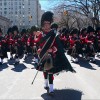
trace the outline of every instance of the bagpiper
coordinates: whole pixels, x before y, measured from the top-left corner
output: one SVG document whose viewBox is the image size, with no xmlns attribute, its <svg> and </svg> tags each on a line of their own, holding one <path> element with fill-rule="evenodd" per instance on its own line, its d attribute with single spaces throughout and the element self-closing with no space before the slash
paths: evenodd
<svg viewBox="0 0 100 100">
<path fill-rule="evenodd" d="M 10 27 L 7 32 L 6 41 L 7 39 L 7 44 L 8 48 L 7 46 L 9 53 L 10 51 L 10 60 L 14 59 L 13 58 L 14 50 L 14 39 L 13 38 L 12 27 Z"/>
<path fill-rule="evenodd" d="M 40 43 L 39 41 L 40 47 L 38 50 L 38 52 L 40 59 L 38 70 L 40 70 L 42 67 L 45 83 L 44 89 L 45 87 L 45 89 L 49 89 L 49 92 L 47 92 L 51 95 L 55 94 L 54 93 L 54 89 L 53 82 L 54 78 L 53 74 L 57 73 L 63 70 L 74 72 L 75 72 L 75 71 L 70 64 L 66 57 L 64 53 L 63 47 L 59 38 L 59 36 L 57 36 L 57 30 L 51 30 L 51 25 L 53 21 L 53 13 L 49 11 L 45 12 L 42 16 L 41 21 L 41 25 L 43 33 L 43 38 L 42 36 Z M 48 84 L 49 81 L 49 86 Z M 60 63 L 61 62 L 63 63 Z"/>
<path fill-rule="evenodd" d="M 87 33 L 87 29 L 86 28 L 82 28 L 80 32 L 80 33 L 79 37 L 82 45 L 81 46 L 82 50 L 82 54 L 83 58 L 85 57 L 86 53 L 87 41 L 86 43 Z"/>
<path fill-rule="evenodd" d="M 70 47 L 68 53 L 69 54 L 71 54 L 72 58 L 71 60 L 77 63 L 78 62 L 78 58 L 79 54 L 83 53 L 82 52 L 81 47 L 81 43 L 80 39 L 78 35 L 79 30 L 76 28 L 74 28 L 70 33 L 69 41 L 70 43 Z M 73 58 L 74 58 L 74 59 L 73 60 Z"/>
<path fill-rule="evenodd" d="M 27 51 L 28 47 L 27 43 L 28 37 L 27 30 L 26 29 L 22 29 L 21 34 L 21 40 L 23 48 L 24 53 L 23 51 L 24 55 L 24 59 L 28 58 L 27 57 L 28 49 Z"/>
<path fill-rule="evenodd" d="M 100 27 L 97 27 L 96 30 L 96 48 L 97 56 L 99 56 L 100 50 Z"/>
<path fill-rule="evenodd" d="M 19 34 L 18 27 L 17 26 L 13 26 L 12 28 L 14 36 L 13 35 L 14 42 L 15 56 L 15 64 L 19 64 L 20 60 L 19 60 L 22 55 L 23 57 L 23 52 L 24 54 L 23 49 L 23 43 L 21 41 L 21 35 Z"/>
<path fill-rule="evenodd" d="M 3 59 L 6 58 L 8 58 L 7 53 L 6 44 L 6 40 L 2 35 L 2 31 L 0 27 L 0 65 L 4 64 L 3 63 Z"/>
<path fill-rule="evenodd" d="M 87 29 L 87 34 L 88 32 L 86 39 L 87 46 L 86 49 L 86 58 L 89 62 L 92 58 L 93 63 L 94 61 L 95 63 L 95 45 L 96 37 L 94 33 L 95 33 L 95 32 L 92 26 L 88 26 Z"/>
</svg>

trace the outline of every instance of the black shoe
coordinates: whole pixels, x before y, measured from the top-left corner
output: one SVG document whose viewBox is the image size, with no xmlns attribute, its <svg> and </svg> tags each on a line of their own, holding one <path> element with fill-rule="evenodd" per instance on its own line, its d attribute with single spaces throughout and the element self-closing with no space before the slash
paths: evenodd
<svg viewBox="0 0 100 100">
<path fill-rule="evenodd" d="M 53 92 L 49 92 L 48 95 L 53 96 L 54 96 L 54 92 L 52 91 Z"/>
<path fill-rule="evenodd" d="M 49 90 L 49 87 L 44 87 L 44 89 Z"/>
<path fill-rule="evenodd" d="M 76 73 L 76 71 L 72 68 L 70 71 L 73 73 Z"/>
<path fill-rule="evenodd" d="M 10 60 L 13 60 L 13 57 L 11 57 Z"/>
<path fill-rule="evenodd" d="M 18 65 L 19 63 L 20 62 L 15 62 L 15 65 Z"/>
<path fill-rule="evenodd" d="M 95 63 L 97 62 L 92 60 L 92 61 L 90 62 Z"/>
</svg>

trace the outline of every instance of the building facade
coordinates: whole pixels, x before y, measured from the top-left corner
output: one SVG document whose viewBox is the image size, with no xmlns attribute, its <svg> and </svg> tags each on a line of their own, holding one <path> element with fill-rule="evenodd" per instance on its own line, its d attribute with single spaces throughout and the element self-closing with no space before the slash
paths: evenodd
<svg viewBox="0 0 100 100">
<path fill-rule="evenodd" d="M 18 25 L 16 26 L 23 28 L 21 27 L 28 28 L 34 25 L 38 25 L 39 22 L 38 21 L 39 13 L 37 12 L 41 12 L 38 10 L 42 10 L 41 9 L 39 5 L 39 1 L 37 0 L 0 0 L 0 15 L 5 17 L 9 19 L 10 19 L 11 23 L 12 21 L 12 26 L 14 25 Z"/>
<path fill-rule="evenodd" d="M 11 25 L 11 24 L 10 20 L 2 16 L 0 16 L 0 27 L 2 30 L 3 34 L 7 34 L 6 33 L 8 29 Z"/>
</svg>

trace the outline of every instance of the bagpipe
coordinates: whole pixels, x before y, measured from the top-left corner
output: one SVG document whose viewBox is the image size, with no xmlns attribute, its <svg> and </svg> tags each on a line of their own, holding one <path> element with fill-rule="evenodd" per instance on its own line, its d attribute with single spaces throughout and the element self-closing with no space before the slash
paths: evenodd
<svg viewBox="0 0 100 100">
<path fill-rule="evenodd" d="M 58 36 L 58 32 L 55 30 L 51 30 L 46 36 L 41 39 L 39 43 L 41 43 L 45 41 L 46 41 L 41 50 L 39 56 L 39 61 L 38 66 L 39 66 L 36 74 L 32 82 L 32 85 L 38 73 L 41 69 L 41 67 L 43 71 L 44 70 L 44 66 L 42 66 L 43 62 L 45 57 L 49 54 L 48 51 L 53 45 L 53 44 L 55 41 L 57 45 L 57 49 L 56 56 L 53 61 L 55 62 L 53 62 L 53 66 L 52 68 L 52 64 L 51 62 L 50 66 L 47 66 L 50 71 L 52 70 L 52 73 L 55 74 L 59 72 L 59 73 L 64 70 L 67 71 L 76 72 L 72 67 L 65 55 L 64 52 L 64 50 L 60 40 Z M 50 55 L 49 57 L 49 61 L 47 58 L 48 62 L 50 62 Z"/>
<path fill-rule="evenodd" d="M 39 41 L 38 45 L 44 42 L 45 41 L 46 41 L 39 54 L 39 60 L 38 65 L 39 67 L 33 80 L 32 83 L 33 84 L 36 77 L 42 66 L 41 65 L 41 64 L 43 60 L 47 55 L 48 53 L 48 49 L 51 48 L 57 35 L 56 33 L 58 32 L 55 30 L 51 30 L 48 34 Z"/>
</svg>

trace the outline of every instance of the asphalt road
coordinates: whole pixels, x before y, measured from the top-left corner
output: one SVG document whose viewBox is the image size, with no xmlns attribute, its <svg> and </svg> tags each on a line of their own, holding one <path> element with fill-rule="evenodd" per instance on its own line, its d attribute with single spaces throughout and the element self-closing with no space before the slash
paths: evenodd
<svg viewBox="0 0 100 100">
<path fill-rule="evenodd" d="M 15 61 L 7 61 L 5 58 L 3 66 L 0 66 L 0 99 L 25 99 L 44 100 L 84 100 L 88 99 L 92 100 L 100 100 L 100 63 L 99 58 L 96 58 L 96 62 L 95 64 L 88 62 L 81 58 L 80 59 L 78 64 L 73 63 L 71 60 L 70 56 L 66 55 L 70 62 L 72 66 L 73 66 L 77 73 L 66 72 L 62 72 L 57 76 L 56 74 L 54 77 L 54 87 L 55 95 L 52 97 L 48 95 L 47 94 L 45 89 L 44 91 L 44 81 L 43 77 L 42 72 L 39 72 L 33 85 L 31 85 L 31 83 L 37 71 L 34 68 L 32 57 L 29 57 L 25 62 L 22 58 L 19 65 L 14 65 L 13 62 Z"/>
</svg>

